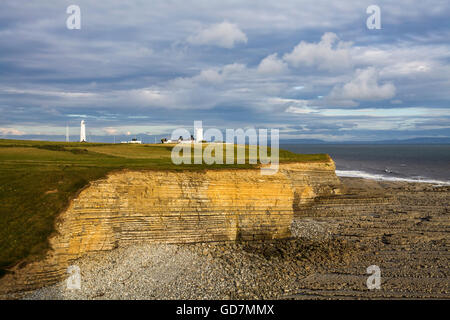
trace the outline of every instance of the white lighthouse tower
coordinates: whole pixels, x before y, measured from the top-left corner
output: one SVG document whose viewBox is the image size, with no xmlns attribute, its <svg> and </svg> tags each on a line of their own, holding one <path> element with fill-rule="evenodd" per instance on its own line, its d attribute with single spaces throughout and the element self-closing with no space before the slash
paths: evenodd
<svg viewBox="0 0 450 320">
<path fill-rule="evenodd" d="M 80 142 L 86 142 L 86 135 L 85 124 L 84 120 L 81 121 L 80 130 Z"/>
<path fill-rule="evenodd" d="M 195 142 L 197 143 L 201 143 L 203 140 L 203 128 L 199 127 L 201 128 L 195 128 Z"/>
</svg>

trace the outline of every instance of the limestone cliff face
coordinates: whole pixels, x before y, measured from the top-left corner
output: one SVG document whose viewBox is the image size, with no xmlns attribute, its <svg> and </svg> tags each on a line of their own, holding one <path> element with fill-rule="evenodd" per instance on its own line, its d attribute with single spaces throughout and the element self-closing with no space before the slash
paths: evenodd
<svg viewBox="0 0 450 320">
<path fill-rule="evenodd" d="M 68 266 L 76 259 L 87 253 L 111 249 L 121 246 L 142 241 L 160 243 L 181 243 L 211 241 L 266 239 L 289 237 L 293 214 L 298 207 L 320 195 L 339 193 L 340 183 L 334 172 L 334 164 L 331 160 L 325 163 L 304 163 L 281 164 L 278 172 L 273 175 L 261 175 L 259 169 L 241 170 L 224 170 L 186 171 L 125 171 L 113 173 L 106 178 L 93 182 L 74 199 L 67 210 L 60 215 L 56 224 L 57 234 L 50 239 L 51 249 L 43 261 L 32 263 L 21 269 L 16 268 L 15 273 L 6 276 L 0 280 L 0 292 L 21 290 L 34 288 L 60 280 L 65 273 Z"/>
<path fill-rule="evenodd" d="M 329 162 L 313 163 L 302 163 L 280 164 L 280 172 L 284 174 L 289 179 L 294 195 L 293 204 L 292 204 L 294 212 L 297 212 L 301 206 L 312 202 L 315 198 L 339 194 L 342 194 L 342 186 L 340 181 L 335 174 L 335 165 L 331 158 Z"/>
</svg>

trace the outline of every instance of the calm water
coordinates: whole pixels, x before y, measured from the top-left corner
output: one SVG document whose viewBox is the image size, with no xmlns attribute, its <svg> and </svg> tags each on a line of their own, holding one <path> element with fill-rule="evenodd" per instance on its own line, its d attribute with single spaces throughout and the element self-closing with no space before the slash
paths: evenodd
<svg viewBox="0 0 450 320">
<path fill-rule="evenodd" d="M 386 180 L 421 181 L 450 184 L 450 145 L 333 145 L 319 144 L 315 145 L 301 144 L 284 144 L 279 147 L 298 153 L 327 153 L 332 157 L 336 164 L 336 173 L 341 176 L 351 176 Z"/>
</svg>

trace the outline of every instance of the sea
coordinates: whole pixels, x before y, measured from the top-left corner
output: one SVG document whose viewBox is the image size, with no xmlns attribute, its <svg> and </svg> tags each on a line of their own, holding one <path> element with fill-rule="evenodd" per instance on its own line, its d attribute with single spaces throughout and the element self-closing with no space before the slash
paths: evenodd
<svg viewBox="0 0 450 320">
<path fill-rule="evenodd" d="M 297 153 L 313 154 L 318 153 L 328 153 L 336 163 L 336 175 L 344 177 L 355 177 L 379 180 L 414 182 L 423 182 L 446 185 L 450 185 L 450 144 L 431 144 L 427 145 L 421 144 L 344 144 L 280 144 L 280 148 Z"/>
</svg>

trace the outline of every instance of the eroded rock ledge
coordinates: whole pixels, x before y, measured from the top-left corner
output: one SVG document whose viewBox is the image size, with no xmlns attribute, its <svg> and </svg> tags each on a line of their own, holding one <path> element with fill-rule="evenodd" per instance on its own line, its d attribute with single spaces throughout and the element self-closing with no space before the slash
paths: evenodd
<svg viewBox="0 0 450 320">
<path fill-rule="evenodd" d="M 237 170 L 173 171 L 125 171 L 112 173 L 104 179 L 94 181 L 71 202 L 67 210 L 60 215 L 56 224 L 57 234 L 50 239 L 51 248 L 43 261 L 31 263 L 20 269 L 16 267 L 13 274 L 8 274 L 0 280 L 0 293 L 23 291 L 54 283 L 61 280 L 72 261 L 88 253 L 111 249 L 137 242 L 175 243 L 269 239 L 290 237 L 290 228 L 294 212 L 300 206 L 314 199 L 315 197 L 340 193 L 341 184 L 334 171 L 335 167 L 331 158 L 329 162 L 281 164 L 279 172 L 273 175 L 261 175 L 259 169 Z"/>
</svg>

